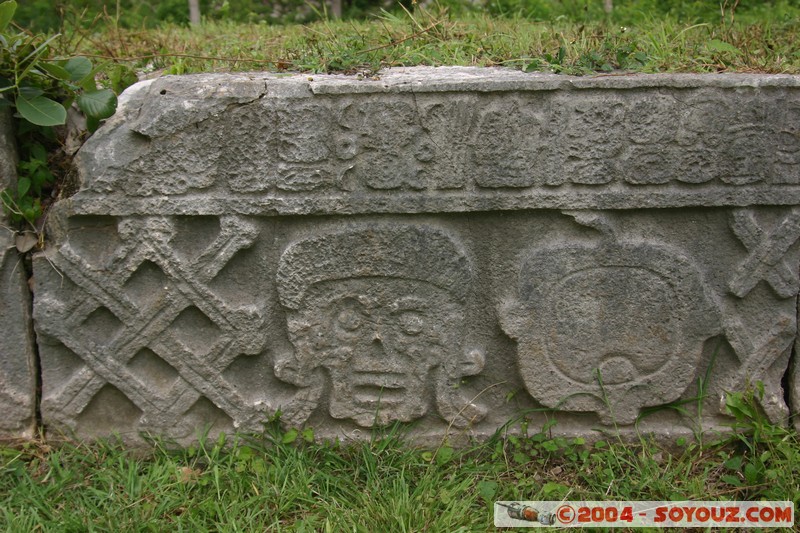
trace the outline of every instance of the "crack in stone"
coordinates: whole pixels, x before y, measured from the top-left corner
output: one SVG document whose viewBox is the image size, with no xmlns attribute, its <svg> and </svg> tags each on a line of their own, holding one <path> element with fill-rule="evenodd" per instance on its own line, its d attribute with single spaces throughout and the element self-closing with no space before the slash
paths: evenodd
<svg viewBox="0 0 800 533">
<path fill-rule="evenodd" d="M 794 403 L 799 399 L 795 397 L 796 380 L 798 379 L 797 375 L 800 370 L 798 367 L 799 362 L 798 347 L 800 343 L 800 331 L 797 331 L 787 366 L 785 371 L 781 379 L 781 384 L 783 391 L 784 400 L 789 412 L 789 427 L 798 422 L 799 413 L 798 408 Z M 800 293 L 795 296 L 798 321 L 800 324 Z M 800 277 L 800 263 L 796 269 L 798 277 Z"/>
<path fill-rule="evenodd" d="M 32 265 L 31 261 L 23 261 L 26 273 L 26 284 L 29 295 L 29 298 L 27 303 L 30 319 L 28 327 L 32 348 L 35 379 L 34 400 L 34 412 L 36 425 L 35 434 L 38 438 L 44 438 L 46 431 L 44 424 L 41 410 L 41 406 L 43 394 L 42 383 L 42 369 L 38 338 L 35 327 L 35 322 L 33 316 L 33 308 L 35 295 L 31 283 L 33 279 Z M 25 259 L 31 258 L 30 251 Z"/>
</svg>

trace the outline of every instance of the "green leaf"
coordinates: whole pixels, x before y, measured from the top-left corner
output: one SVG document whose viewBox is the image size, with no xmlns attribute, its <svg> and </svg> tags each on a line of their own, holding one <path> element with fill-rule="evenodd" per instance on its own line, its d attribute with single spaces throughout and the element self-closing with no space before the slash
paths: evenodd
<svg viewBox="0 0 800 533">
<path fill-rule="evenodd" d="M 40 62 L 37 66 L 48 74 L 60 80 L 70 80 L 71 74 L 63 67 L 54 63 Z"/>
<path fill-rule="evenodd" d="M 478 482 L 477 487 L 478 494 L 486 501 L 492 500 L 497 492 L 498 483 L 494 481 L 488 481 L 485 480 Z"/>
<path fill-rule="evenodd" d="M 18 93 L 23 96 L 29 99 L 39 96 L 43 95 L 44 91 L 40 88 L 36 87 L 24 86 L 19 88 Z"/>
<path fill-rule="evenodd" d="M 714 52 L 718 52 L 722 53 L 724 52 L 731 53 L 736 55 L 740 55 L 742 54 L 741 50 L 734 46 L 726 42 L 717 39 L 713 39 L 706 44 L 707 50 Z"/>
<path fill-rule="evenodd" d="M 97 91 L 84 93 L 77 97 L 77 106 L 89 117 L 95 118 L 99 120 L 107 118 L 114 114 L 117 104 L 117 97 L 109 88 Z"/>
<path fill-rule="evenodd" d="M 513 459 L 516 463 L 523 464 L 530 462 L 530 458 L 529 456 L 522 452 L 517 452 L 512 455 Z"/>
<path fill-rule="evenodd" d="M 542 488 L 543 493 L 545 496 L 549 496 L 552 494 L 565 494 L 570 488 L 566 486 L 555 482 L 546 482 Z"/>
<path fill-rule="evenodd" d="M 540 60 L 534 58 L 524 66 L 523 70 L 528 73 L 537 71 L 541 70 L 541 64 Z"/>
<path fill-rule="evenodd" d="M 69 72 L 71 81 L 78 82 L 82 80 L 92 72 L 92 64 L 90 60 L 84 57 L 72 57 L 63 64 L 64 69 Z"/>
<path fill-rule="evenodd" d="M 290 429 L 282 436 L 282 443 L 289 444 L 295 442 L 299 434 L 298 429 Z"/>
<path fill-rule="evenodd" d="M 17 7 L 17 3 L 13 0 L 9 0 L 0 4 L 0 31 L 4 31 L 5 29 L 13 18 L 15 12 Z"/>
<path fill-rule="evenodd" d="M 734 456 L 724 462 L 725 467 L 731 470 L 738 471 L 741 467 L 743 460 L 742 456 Z"/>
<path fill-rule="evenodd" d="M 92 117 L 87 117 L 87 129 L 90 133 L 94 133 L 99 127 L 99 119 Z"/>
<path fill-rule="evenodd" d="M 252 448 L 245 446 L 240 446 L 236 452 L 237 458 L 243 461 L 247 461 L 254 456 L 254 452 Z"/>
<path fill-rule="evenodd" d="M 724 482 L 730 485 L 737 487 L 739 487 L 743 485 L 740 479 L 735 476 L 731 475 L 723 475 L 720 479 Z"/>
<path fill-rule="evenodd" d="M 746 480 L 748 484 L 752 485 L 756 485 L 759 481 L 759 470 L 753 463 L 747 463 L 744 468 L 744 475 Z"/>
<path fill-rule="evenodd" d="M 440 448 L 436 453 L 436 464 L 442 465 L 450 461 L 454 454 L 454 449 L 448 446 Z"/>
<path fill-rule="evenodd" d="M 33 124 L 40 126 L 53 126 L 66 124 L 67 113 L 62 105 L 44 96 L 36 96 L 32 98 L 27 97 L 24 93 L 20 92 L 17 98 L 16 103 L 17 109 L 21 116 Z"/>
<path fill-rule="evenodd" d="M 551 452 L 555 452 L 559 450 L 559 447 L 557 443 L 551 440 L 549 441 L 545 441 L 541 443 L 542 448 L 543 448 L 547 451 Z"/>
<path fill-rule="evenodd" d="M 20 197 L 24 196 L 28 191 L 30 189 L 31 183 L 30 179 L 25 177 L 20 177 L 17 184 L 17 188 L 18 196 Z"/>
<path fill-rule="evenodd" d="M 45 162 L 47 158 L 47 152 L 45 148 L 41 143 L 35 142 L 29 146 L 30 153 L 33 159 L 39 162 Z"/>
<path fill-rule="evenodd" d="M 303 440 L 308 443 L 313 443 L 314 441 L 314 432 L 313 428 L 307 428 L 303 430 L 302 435 Z"/>
</svg>

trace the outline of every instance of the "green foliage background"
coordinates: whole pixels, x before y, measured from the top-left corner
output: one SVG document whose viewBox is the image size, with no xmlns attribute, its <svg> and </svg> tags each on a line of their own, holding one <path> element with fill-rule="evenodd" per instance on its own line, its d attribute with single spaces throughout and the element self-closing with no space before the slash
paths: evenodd
<svg viewBox="0 0 800 533">
<path fill-rule="evenodd" d="M 23 0 L 18 9 L 17 18 L 18 24 L 36 31 L 54 31 L 61 27 L 64 20 L 79 21 L 85 25 L 104 13 L 124 28 L 156 27 L 162 23 L 188 24 L 188 0 Z M 437 3 L 449 8 L 452 12 L 483 11 L 496 16 L 524 18 L 537 21 L 557 21 L 587 22 L 607 19 L 602 0 L 419 0 L 422 5 Z M 325 0 L 200 0 L 201 12 L 206 19 L 242 23 L 262 22 L 271 24 L 280 23 L 305 22 L 325 17 Z M 733 0 L 623 0 L 614 0 L 614 11 L 610 17 L 614 23 L 632 24 L 642 20 L 663 17 L 670 17 L 684 23 L 718 22 L 722 16 L 721 3 L 729 17 Z M 736 9 L 737 18 L 790 22 L 800 17 L 800 0 L 740 0 Z M 345 18 L 362 18 L 377 13 L 382 9 L 399 10 L 401 3 L 410 8 L 414 0 L 343 0 Z"/>
</svg>

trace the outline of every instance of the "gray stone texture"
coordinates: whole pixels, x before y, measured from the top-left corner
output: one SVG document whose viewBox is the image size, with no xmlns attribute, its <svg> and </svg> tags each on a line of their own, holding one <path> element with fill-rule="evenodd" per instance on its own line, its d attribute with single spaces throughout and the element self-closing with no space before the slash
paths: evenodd
<svg viewBox="0 0 800 533">
<path fill-rule="evenodd" d="M 279 410 L 286 425 L 313 425 L 317 435 L 356 437 L 397 422 L 420 441 L 447 435 L 487 436 L 524 413 L 534 427 L 555 416 L 557 433 L 588 434 L 595 428 L 650 432 L 663 437 L 725 427 L 724 394 L 763 382 L 763 408 L 773 421 L 785 424 L 789 411 L 781 384 L 796 337 L 800 254 L 800 78 L 791 76 L 721 75 L 670 75 L 576 78 L 488 69 L 393 69 L 370 81 L 340 76 L 212 75 L 163 78 L 135 85 L 120 99 L 120 110 L 78 153 L 81 192 L 59 204 L 49 218 L 54 244 L 36 258 L 36 318 L 43 372 L 42 416 L 51 430 L 86 437 L 118 433 L 134 442 L 145 431 L 188 443 L 202 431 L 257 431 Z M 680 415 L 681 410 L 702 411 L 702 419 Z"/>
<path fill-rule="evenodd" d="M 0 332 L 0 414 L 0 439 L 32 438 L 36 428 L 35 403 L 36 371 L 30 307 L 31 299 L 21 255 L 17 252 L 14 233 L 8 228 L 4 215 L 0 215 L 0 221 L 4 227 L 0 228 Z M 0 107 L 0 191 L 16 183 L 16 167 L 17 155 L 9 107 Z"/>
</svg>

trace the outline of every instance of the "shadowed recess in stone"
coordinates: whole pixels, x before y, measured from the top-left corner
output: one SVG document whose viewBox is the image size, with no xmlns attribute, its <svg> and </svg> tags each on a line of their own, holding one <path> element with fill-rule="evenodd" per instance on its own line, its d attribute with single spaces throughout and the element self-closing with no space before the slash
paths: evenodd
<svg viewBox="0 0 800 533">
<path fill-rule="evenodd" d="M 60 387 L 68 384 L 71 378 L 80 370 L 85 367 L 84 361 L 76 354 L 71 350 L 58 341 L 47 345 L 46 349 L 49 357 L 48 364 L 43 367 L 42 371 L 43 375 L 42 378 L 45 385 L 45 396 L 57 395 Z"/>
<path fill-rule="evenodd" d="M 220 223 L 218 217 L 209 217 L 197 216 L 195 217 L 177 217 L 175 220 L 175 228 L 176 234 L 173 242 L 182 258 L 187 261 L 195 260 L 198 257 L 209 247 L 220 234 Z"/>
<path fill-rule="evenodd" d="M 168 289 L 171 282 L 170 280 L 160 267 L 151 261 L 143 261 L 136 270 L 126 282 L 124 286 L 125 292 L 138 306 L 152 305 L 162 298 L 163 292 Z"/>
<path fill-rule="evenodd" d="M 77 426 L 76 430 L 79 435 L 88 433 L 96 436 L 109 435 L 115 433 L 124 433 L 136 430 L 142 412 L 136 405 L 114 386 L 107 384 L 97 393 L 83 410 L 76 418 Z"/>
<path fill-rule="evenodd" d="M 221 432 L 231 433 L 235 430 L 233 421 L 225 412 L 220 409 L 205 397 L 201 397 L 184 413 L 177 432 L 182 436 L 198 438 L 202 433 L 207 432 L 209 437 L 213 438 Z"/>
<path fill-rule="evenodd" d="M 69 222 L 69 242 L 71 247 L 84 259 L 91 264 L 98 264 L 107 259 L 121 243 L 117 225 L 117 218 L 108 216 L 83 216 L 71 218 Z"/>
<path fill-rule="evenodd" d="M 99 345 L 105 345 L 110 344 L 123 327 L 122 323 L 107 307 L 98 307 L 83 321 L 81 330 L 83 334 L 87 335 L 92 341 Z"/>
<path fill-rule="evenodd" d="M 162 395 L 167 393 L 171 390 L 179 376 L 177 371 L 168 363 L 158 356 L 150 349 L 144 348 L 138 352 L 127 364 L 128 368 L 138 377 L 145 386 L 153 389 L 157 394 Z"/>
<path fill-rule="evenodd" d="M 193 353 L 199 355 L 204 355 L 209 353 L 220 337 L 220 329 L 201 311 L 195 306 L 190 306 L 183 310 L 173 323 L 171 327 L 176 338 Z"/>
<path fill-rule="evenodd" d="M 277 398 L 290 398 L 295 389 L 291 386 L 277 379 L 274 374 L 274 364 L 271 357 L 263 353 L 258 355 L 242 355 L 234 359 L 232 363 L 223 371 L 222 375 L 241 396 L 254 406 L 274 407 L 278 404 Z"/>
</svg>

